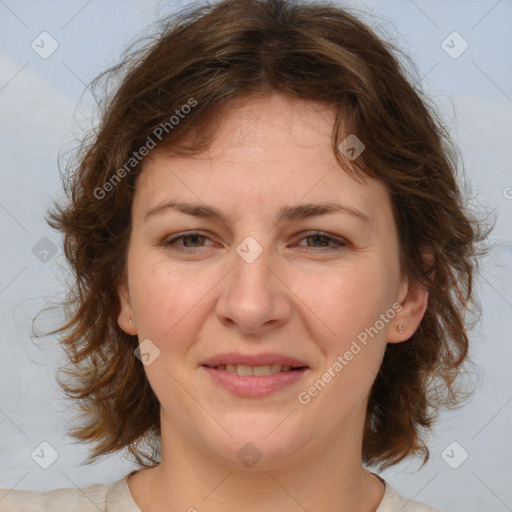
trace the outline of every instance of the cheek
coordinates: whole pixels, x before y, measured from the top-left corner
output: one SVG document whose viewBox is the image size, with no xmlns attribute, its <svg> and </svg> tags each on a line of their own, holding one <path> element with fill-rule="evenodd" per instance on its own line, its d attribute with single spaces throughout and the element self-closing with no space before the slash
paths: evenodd
<svg viewBox="0 0 512 512">
<path fill-rule="evenodd" d="M 203 272 L 191 266 L 186 268 L 171 267 L 164 259 L 133 258 L 130 281 L 130 291 L 136 316 L 140 319 L 136 324 L 140 329 L 139 334 L 164 344 L 169 340 L 179 341 L 181 335 L 191 334 L 200 325 L 199 318 L 202 314 L 203 303 L 207 297 L 208 291 L 212 289 L 219 279 L 214 272 Z"/>
<path fill-rule="evenodd" d="M 297 287 L 300 291 L 297 295 L 304 298 L 303 302 L 310 311 L 309 315 L 317 318 L 316 322 L 320 331 L 325 333 L 323 339 L 325 344 L 330 348 L 341 350 L 348 345 L 362 332 L 375 324 L 381 314 L 385 313 L 391 306 L 392 295 L 390 283 L 386 282 L 386 272 L 380 270 L 381 265 L 368 264 L 329 270 L 325 274 L 314 279 L 310 276 L 304 276 L 301 283 Z"/>
<path fill-rule="evenodd" d="M 303 293 L 310 298 L 308 306 L 311 310 L 309 317 L 316 327 L 313 333 L 315 342 L 324 355 L 322 365 L 312 377 L 305 392 L 314 404 L 312 410 L 316 414 L 325 414 L 326 402 L 330 404 L 327 408 L 334 421 L 345 421 L 348 413 L 361 406 L 368 395 L 379 369 L 385 351 L 388 326 L 392 316 L 388 313 L 387 322 L 380 319 L 391 309 L 392 296 L 389 292 L 390 284 L 383 279 L 384 274 L 368 264 L 363 272 L 360 268 L 345 268 L 336 272 L 331 272 L 327 281 L 315 287 L 310 282 L 304 283 Z"/>
</svg>

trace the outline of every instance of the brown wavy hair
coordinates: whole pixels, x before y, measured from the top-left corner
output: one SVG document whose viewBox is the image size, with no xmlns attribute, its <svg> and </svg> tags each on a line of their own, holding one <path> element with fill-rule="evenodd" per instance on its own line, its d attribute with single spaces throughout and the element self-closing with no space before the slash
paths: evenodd
<svg viewBox="0 0 512 512">
<path fill-rule="evenodd" d="M 98 126 L 85 136 L 63 174 L 67 204 L 54 203 L 46 218 L 50 226 L 64 234 L 64 253 L 74 276 L 64 302 L 66 321 L 53 334 L 59 333 L 68 363 L 59 369 L 70 378 L 57 379 L 66 396 L 76 402 L 83 422 L 71 428 L 71 437 L 96 444 L 86 464 L 99 457 L 126 448 L 141 468 L 157 465 L 161 448 L 159 403 L 146 378 L 142 363 L 133 355 L 139 340 L 121 330 L 116 321 L 120 310 L 118 288 L 125 278 L 125 262 L 131 227 L 130 209 L 137 177 L 144 167 L 140 149 L 151 139 L 160 147 L 191 156 L 208 148 L 225 111 L 241 99 L 266 95 L 274 91 L 304 99 L 323 102 L 337 112 L 331 140 L 336 159 L 357 181 L 369 175 L 386 184 L 391 195 L 399 236 L 401 270 L 429 289 L 428 307 L 416 332 L 406 342 L 387 345 L 383 362 L 369 396 L 363 440 L 363 462 L 385 468 L 412 454 L 429 458 L 425 438 L 440 408 L 460 404 L 463 395 L 458 378 L 468 358 L 468 333 L 471 315 L 479 306 L 472 287 L 478 257 L 486 251 L 483 243 L 490 231 L 468 209 L 458 181 L 460 155 L 431 103 L 415 79 L 406 56 L 371 30 L 356 14 L 331 3 L 265 0 L 224 0 L 211 5 L 194 4 L 158 23 L 156 35 L 141 37 L 127 49 L 118 64 L 101 74 L 92 84 L 94 90 L 104 83 Z M 357 159 L 349 162 L 339 147 L 348 134 L 355 134 L 367 147 Z M 168 121 L 181 112 L 178 123 Z"/>
</svg>

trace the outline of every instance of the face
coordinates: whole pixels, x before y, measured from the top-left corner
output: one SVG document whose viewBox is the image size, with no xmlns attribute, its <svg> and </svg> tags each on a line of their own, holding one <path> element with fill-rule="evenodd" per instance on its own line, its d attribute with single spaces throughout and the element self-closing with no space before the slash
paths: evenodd
<svg viewBox="0 0 512 512">
<path fill-rule="evenodd" d="M 156 150 L 148 157 L 137 183 L 132 208 L 132 229 L 127 261 L 127 281 L 119 290 L 122 306 L 118 324 L 127 332 L 137 335 L 148 355 L 145 372 L 161 406 L 163 454 L 165 439 L 242 468 L 244 455 L 261 456 L 260 467 L 272 468 L 328 453 L 338 444 L 351 442 L 357 453 L 364 421 L 367 398 L 383 357 L 386 344 L 408 340 L 417 327 L 426 307 L 426 292 L 400 275 L 398 238 L 389 194 L 383 183 L 367 178 L 365 185 L 355 181 L 337 163 L 329 144 L 335 114 L 324 105 L 274 94 L 266 98 L 250 99 L 230 111 L 208 153 L 194 157 L 170 156 Z"/>
</svg>

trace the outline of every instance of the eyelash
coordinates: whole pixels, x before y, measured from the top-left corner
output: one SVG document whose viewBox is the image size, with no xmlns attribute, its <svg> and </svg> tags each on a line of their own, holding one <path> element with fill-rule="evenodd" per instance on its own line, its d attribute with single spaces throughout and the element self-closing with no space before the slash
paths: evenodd
<svg viewBox="0 0 512 512">
<path fill-rule="evenodd" d="M 177 236 L 170 238 L 164 240 L 161 245 L 166 249 L 171 249 L 174 251 L 181 253 L 186 253 L 190 254 L 197 251 L 194 249 L 199 249 L 203 247 L 190 248 L 179 246 L 175 244 L 176 241 L 185 238 L 197 236 L 203 237 L 209 239 L 206 235 L 200 232 L 188 232 L 190 233 L 181 234 Z M 316 231 L 314 232 L 310 232 L 303 236 L 299 241 L 312 237 L 316 237 L 319 236 L 335 243 L 337 247 L 316 247 L 322 252 L 330 252 L 334 250 L 340 250 L 348 245 L 345 241 L 333 237 L 323 232 Z M 316 249 L 314 247 L 309 247 L 306 249 Z"/>
</svg>

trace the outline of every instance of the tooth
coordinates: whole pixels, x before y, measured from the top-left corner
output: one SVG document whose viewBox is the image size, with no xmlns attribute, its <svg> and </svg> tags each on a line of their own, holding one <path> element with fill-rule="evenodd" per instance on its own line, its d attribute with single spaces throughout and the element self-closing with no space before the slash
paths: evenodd
<svg viewBox="0 0 512 512">
<path fill-rule="evenodd" d="M 281 372 L 287 372 L 291 370 L 291 367 L 287 365 L 273 364 L 269 365 L 263 365 L 254 367 L 245 365 L 220 365 L 216 367 L 217 369 L 226 370 L 231 373 L 240 375 L 241 376 L 264 376 L 274 374 Z"/>
<path fill-rule="evenodd" d="M 262 376 L 266 375 L 270 375 L 270 366 L 266 365 L 267 366 L 259 366 L 253 367 L 253 375 Z"/>
<path fill-rule="evenodd" d="M 241 365 L 237 365 L 236 368 L 236 373 L 241 376 L 248 376 L 253 375 L 253 368 L 250 366 Z"/>
<path fill-rule="evenodd" d="M 273 374 L 278 373 L 281 371 L 282 365 L 278 364 L 274 364 L 270 365 L 270 374 Z"/>
</svg>

